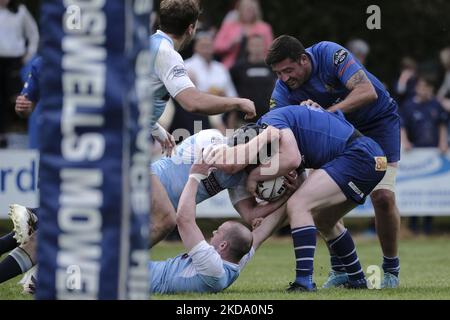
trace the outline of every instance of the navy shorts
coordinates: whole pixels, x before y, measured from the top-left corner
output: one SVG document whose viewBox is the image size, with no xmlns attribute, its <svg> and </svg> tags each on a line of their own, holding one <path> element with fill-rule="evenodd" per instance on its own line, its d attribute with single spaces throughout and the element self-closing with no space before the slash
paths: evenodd
<svg viewBox="0 0 450 320">
<path fill-rule="evenodd" d="M 320 168 L 325 170 L 338 185 L 348 199 L 360 204 L 364 203 L 366 198 L 385 175 L 387 164 L 384 152 L 379 145 L 370 138 L 366 137 L 360 137 L 349 144 L 341 155 Z"/>
<path fill-rule="evenodd" d="M 396 112 L 391 113 L 387 116 L 377 120 L 369 125 L 357 128 L 362 134 L 373 139 L 373 140 L 379 144 L 385 153 L 388 163 L 394 163 L 400 161 L 400 118 L 396 110 Z M 393 99 L 392 102 L 393 105 L 394 103 L 397 111 L 397 104 Z"/>
</svg>

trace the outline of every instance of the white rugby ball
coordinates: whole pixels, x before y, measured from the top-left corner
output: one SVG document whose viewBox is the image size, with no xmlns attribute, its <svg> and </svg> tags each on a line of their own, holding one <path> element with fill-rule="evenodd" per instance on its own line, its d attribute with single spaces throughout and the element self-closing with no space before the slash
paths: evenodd
<svg viewBox="0 0 450 320">
<path fill-rule="evenodd" d="M 271 180 L 264 181 L 258 182 L 257 187 L 257 193 L 259 198 L 266 201 L 272 202 L 278 200 L 286 191 L 286 186 L 284 185 L 285 177 L 281 176 Z"/>
</svg>

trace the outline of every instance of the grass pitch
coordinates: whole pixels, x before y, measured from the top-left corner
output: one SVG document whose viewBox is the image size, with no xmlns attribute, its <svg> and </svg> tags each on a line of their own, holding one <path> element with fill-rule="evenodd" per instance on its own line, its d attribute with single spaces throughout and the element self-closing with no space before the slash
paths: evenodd
<svg viewBox="0 0 450 320">
<path fill-rule="evenodd" d="M 269 240 L 260 248 L 253 259 L 242 272 L 237 281 L 224 292 L 216 294 L 193 294 L 159 295 L 152 296 L 154 300 L 169 299 L 179 300 L 190 299 L 207 300 L 205 299 L 224 300 L 248 299 L 253 300 L 324 299 L 346 299 L 350 300 L 359 299 L 379 300 L 384 299 L 450 299 L 450 237 L 441 237 L 437 238 L 419 238 L 400 241 L 401 275 L 401 285 L 399 289 L 381 290 L 358 290 L 334 289 L 328 290 L 320 289 L 314 293 L 301 293 L 288 294 L 283 291 L 294 278 L 294 256 L 290 238 L 277 238 Z M 365 271 L 369 265 L 381 265 L 381 251 L 377 240 L 368 240 L 356 237 L 355 240 L 360 258 Z M 318 240 L 315 265 L 315 280 L 319 288 L 324 283 L 329 269 L 328 253 L 323 241 Z M 20 279 L 20 277 L 0 285 L 0 299 L 32 299 L 32 296 L 21 294 L 21 287 L 16 284 Z M 159 260 L 174 256 L 184 251 L 181 243 L 173 243 L 165 242 L 156 246 L 152 254 L 152 259 Z"/>
</svg>

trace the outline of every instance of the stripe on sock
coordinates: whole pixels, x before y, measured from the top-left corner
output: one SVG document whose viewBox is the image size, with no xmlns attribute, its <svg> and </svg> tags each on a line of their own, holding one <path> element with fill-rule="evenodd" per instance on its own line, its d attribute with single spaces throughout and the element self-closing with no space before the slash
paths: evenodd
<svg viewBox="0 0 450 320">
<path fill-rule="evenodd" d="M 346 229 L 345 231 L 334 240 L 330 240 L 328 243 L 331 248 L 338 257 L 344 266 L 347 273 L 351 281 L 357 281 L 365 278 L 364 273 L 362 269 L 361 264 L 357 255 L 355 246 L 351 236 Z"/>
<path fill-rule="evenodd" d="M 27 271 L 32 268 L 33 264 L 33 263 L 30 257 L 21 247 L 17 247 L 17 248 L 10 252 L 9 255 L 16 260 L 21 269 L 23 273 Z"/>
<path fill-rule="evenodd" d="M 389 257 L 383 256 L 383 262 L 382 266 L 383 270 L 385 273 L 387 272 L 392 274 L 398 277 L 400 269 L 400 262 L 398 256 L 396 257 Z"/>
<path fill-rule="evenodd" d="M 312 276 L 313 272 L 313 268 L 314 256 L 316 245 L 316 239 L 317 231 L 315 226 L 304 226 L 306 227 L 296 228 L 291 230 L 292 237 L 293 241 L 296 261 L 296 278 L 304 277 Z"/>
</svg>

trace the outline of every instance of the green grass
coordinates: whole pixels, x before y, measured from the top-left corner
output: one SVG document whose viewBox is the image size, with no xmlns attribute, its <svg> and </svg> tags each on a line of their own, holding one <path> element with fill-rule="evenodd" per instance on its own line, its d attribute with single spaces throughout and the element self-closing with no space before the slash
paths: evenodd
<svg viewBox="0 0 450 320">
<path fill-rule="evenodd" d="M 290 238 L 271 240 L 265 243 L 243 271 L 237 281 L 224 292 L 216 294 L 194 294 L 156 295 L 153 299 L 207 299 L 222 300 L 245 299 L 277 300 L 300 299 L 372 299 L 376 300 L 385 299 L 450 299 L 450 238 L 420 238 L 412 240 L 401 240 L 400 245 L 401 267 L 401 285 L 400 289 L 380 290 L 366 290 L 360 291 L 341 289 L 323 290 L 319 289 L 316 293 L 300 294 L 287 294 L 283 291 L 294 278 L 294 257 Z M 365 271 L 368 265 L 377 264 L 381 266 L 381 251 L 377 241 L 356 238 L 357 249 Z M 322 241 L 318 241 L 315 264 L 315 280 L 318 286 L 322 285 L 327 276 L 329 268 L 328 252 Z M 152 259 L 161 259 L 172 256 L 182 251 L 182 246 L 165 243 L 154 249 Z"/>
<path fill-rule="evenodd" d="M 321 290 L 315 293 L 301 294 L 287 294 L 283 292 L 289 281 L 294 279 L 294 260 L 291 240 L 287 238 L 269 240 L 262 246 L 234 284 L 222 293 L 214 294 L 197 294 L 155 295 L 152 299 L 198 299 L 202 300 L 211 299 L 217 300 L 254 299 L 266 300 L 309 299 L 367 299 L 371 300 L 392 299 L 450 299 L 450 238 L 420 238 L 400 241 L 401 271 L 401 285 L 400 289 L 382 290 L 370 290 L 356 291 L 343 289 Z M 357 248 L 365 270 L 368 265 L 381 264 L 381 252 L 377 241 L 360 238 L 356 238 Z M 318 248 L 316 252 L 315 273 L 315 280 L 319 287 L 325 281 L 328 271 L 328 256 L 327 251 L 322 241 L 318 241 Z M 21 279 L 19 277 L 0 285 L 0 299 L 31 299 L 31 296 L 21 294 L 21 288 L 16 283 Z M 183 251 L 182 243 L 172 243 L 164 242 L 155 247 L 152 258 L 158 260 L 174 256 Z"/>
</svg>

